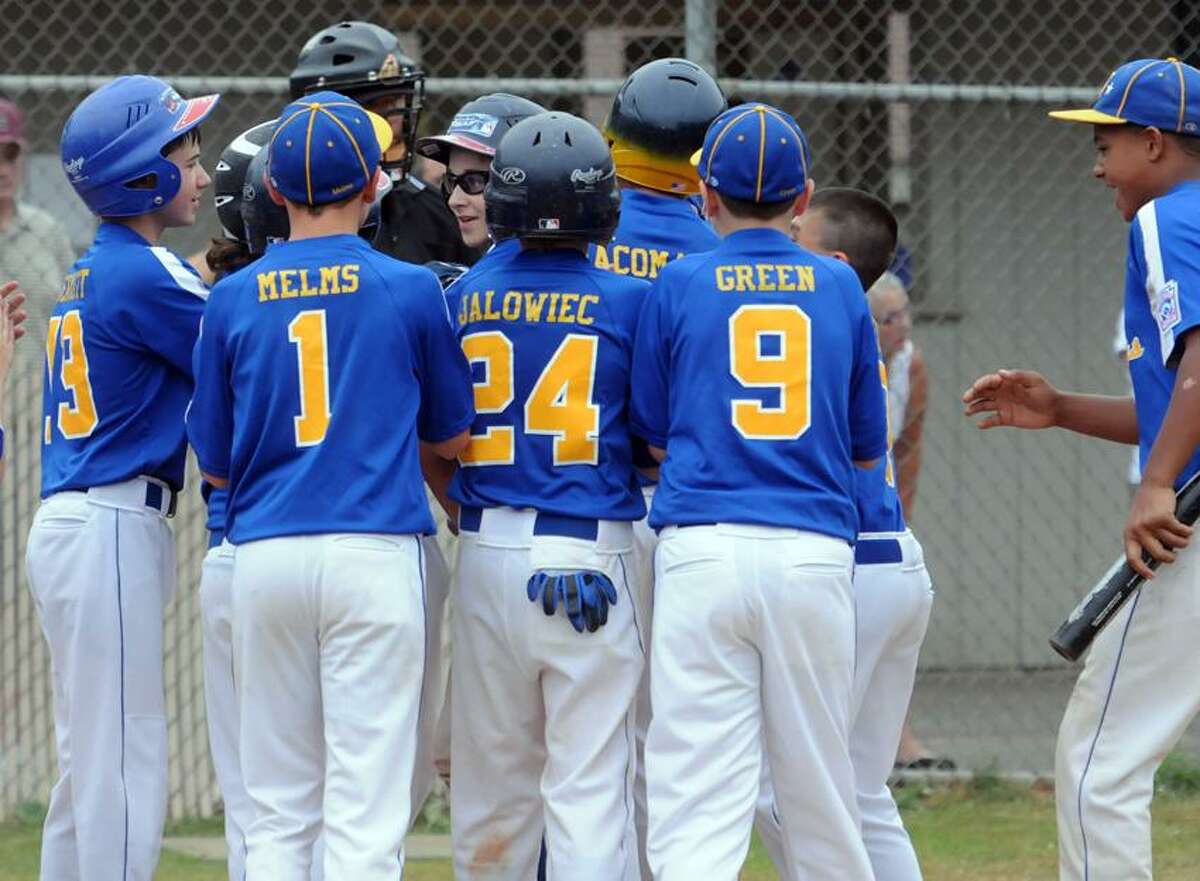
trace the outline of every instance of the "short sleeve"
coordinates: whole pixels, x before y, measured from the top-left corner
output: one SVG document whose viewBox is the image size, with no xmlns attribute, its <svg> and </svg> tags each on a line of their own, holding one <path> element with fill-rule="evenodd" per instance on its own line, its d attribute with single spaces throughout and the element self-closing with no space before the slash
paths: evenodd
<svg viewBox="0 0 1200 881">
<path fill-rule="evenodd" d="M 855 355 L 851 377 L 849 416 L 852 458 L 856 461 L 872 460 L 883 456 L 888 450 L 887 401 L 876 329 L 869 313 L 864 295 L 856 294 L 859 308 L 853 314 L 857 324 Z"/>
<path fill-rule="evenodd" d="M 146 272 L 135 280 L 136 290 L 128 291 L 122 307 L 133 333 L 147 349 L 157 354 L 185 375 L 192 377 L 192 355 L 209 290 L 195 271 L 167 248 L 153 247 Z"/>
<path fill-rule="evenodd" d="M 416 287 L 414 297 L 419 307 L 412 312 L 417 319 L 415 357 L 421 392 L 421 399 L 418 415 L 418 436 L 423 441 L 436 443 L 453 438 L 469 427 L 474 418 L 473 387 L 468 363 L 451 326 L 446 300 L 436 278 L 426 271 Z"/>
<path fill-rule="evenodd" d="M 1139 210 L 1131 230 L 1131 256 L 1136 252 L 1145 271 L 1145 290 L 1159 335 L 1163 365 L 1174 366 L 1182 355 L 1182 348 L 1179 344 L 1188 331 L 1200 325 L 1200 223 L 1190 216 L 1180 216 L 1177 198 L 1164 205 L 1161 200 L 1152 201 Z"/>
<path fill-rule="evenodd" d="M 203 323 L 191 357 L 192 363 L 190 369 L 195 379 L 192 399 L 185 416 L 188 438 L 197 455 L 198 464 L 202 472 L 220 478 L 228 478 L 233 436 L 233 397 L 229 379 L 229 371 L 223 322 L 214 301 L 206 311 Z"/>
<path fill-rule="evenodd" d="M 630 431 L 657 448 L 666 449 L 670 420 L 669 402 L 670 336 L 671 324 L 667 313 L 668 303 L 666 283 L 661 276 L 645 295 L 638 323 L 635 339 L 631 374 L 635 379 L 632 385 L 630 412 Z"/>
</svg>

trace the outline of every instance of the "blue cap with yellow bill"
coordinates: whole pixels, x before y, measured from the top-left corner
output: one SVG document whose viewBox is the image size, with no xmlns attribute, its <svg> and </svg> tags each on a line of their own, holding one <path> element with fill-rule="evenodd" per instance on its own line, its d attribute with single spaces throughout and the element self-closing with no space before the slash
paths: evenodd
<svg viewBox="0 0 1200 881">
<path fill-rule="evenodd" d="M 707 131 L 702 149 L 691 157 L 705 185 L 730 198 L 759 203 L 779 202 L 795 198 L 805 190 L 811 159 L 806 138 L 798 123 L 788 114 L 770 105 L 754 102 L 731 108 L 716 118 Z"/>
<path fill-rule="evenodd" d="M 272 186 L 289 201 L 314 206 L 343 200 L 364 189 L 378 172 L 382 155 L 391 144 L 393 135 L 390 124 L 379 115 L 370 112 L 351 99 L 331 90 L 305 96 L 291 103 L 283 110 L 269 146 L 268 172 Z"/>
<path fill-rule="evenodd" d="M 1141 59 L 1125 63 L 1110 75 L 1091 108 L 1049 112 L 1051 117 L 1067 121 L 1105 125 L 1132 124 L 1155 127 L 1163 131 L 1192 136 L 1200 135 L 1200 70 L 1174 58 L 1161 59 Z"/>
</svg>

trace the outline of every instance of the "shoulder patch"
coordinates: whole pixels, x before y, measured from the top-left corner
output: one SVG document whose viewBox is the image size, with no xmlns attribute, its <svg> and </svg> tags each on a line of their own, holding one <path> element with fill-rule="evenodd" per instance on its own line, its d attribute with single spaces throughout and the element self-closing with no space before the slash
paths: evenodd
<svg viewBox="0 0 1200 881">
<path fill-rule="evenodd" d="M 1155 297 L 1154 308 L 1154 316 L 1160 331 L 1165 333 L 1180 323 L 1182 317 L 1179 299 L 1179 292 L 1177 280 L 1172 279 L 1158 289 Z"/>
</svg>

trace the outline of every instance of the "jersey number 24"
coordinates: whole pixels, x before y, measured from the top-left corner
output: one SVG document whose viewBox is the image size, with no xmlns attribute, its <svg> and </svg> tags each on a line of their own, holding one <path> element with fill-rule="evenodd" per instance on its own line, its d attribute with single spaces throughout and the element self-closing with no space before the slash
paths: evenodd
<svg viewBox="0 0 1200 881">
<path fill-rule="evenodd" d="M 567 334 L 545 366 L 524 404 L 524 432 L 528 434 L 553 436 L 553 465 L 598 464 L 598 440 L 601 408 L 592 400 L 599 339 L 593 335 Z M 480 415 L 504 413 L 516 398 L 513 342 L 501 331 L 486 331 L 465 335 L 460 343 L 469 362 L 483 364 L 483 379 L 474 384 L 475 410 Z M 472 433 L 468 446 L 460 456 L 462 466 L 512 465 L 515 457 L 515 425 L 492 425 L 479 434 Z"/>
</svg>

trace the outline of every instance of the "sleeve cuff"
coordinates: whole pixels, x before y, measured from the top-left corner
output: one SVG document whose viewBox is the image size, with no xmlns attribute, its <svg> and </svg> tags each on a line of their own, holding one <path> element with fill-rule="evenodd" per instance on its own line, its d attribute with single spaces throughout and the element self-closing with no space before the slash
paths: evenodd
<svg viewBox="0 0 1200 881">
<path fill-rule="evenodd" d="M 658 432 L 653 431 L 635 422 L 631 422 L 629 428 L 631 434 L 643 439 L 650 445 L 661 449 L 665 449 L 667 445 L 667 436 Z"/>
<path fill-rule="evenodd" d="M 432 429 L 418 431 L 418 439 L 426 443 L 439 443 L 454 438 L 470 427 L 474 420 L 475 414 L 471 413 L 446 426 L 438 426 Z"/>
</svg>

